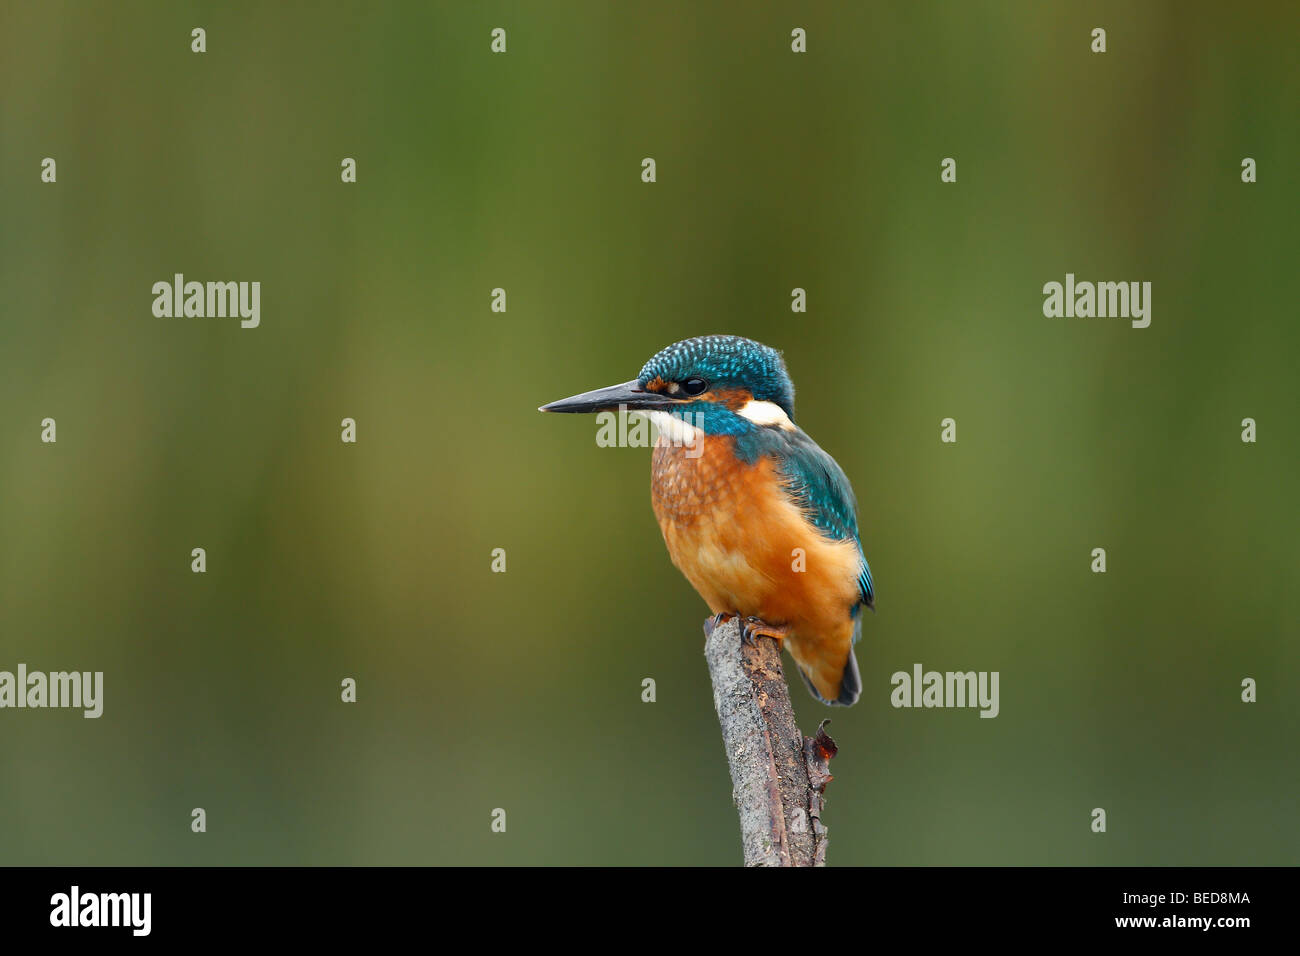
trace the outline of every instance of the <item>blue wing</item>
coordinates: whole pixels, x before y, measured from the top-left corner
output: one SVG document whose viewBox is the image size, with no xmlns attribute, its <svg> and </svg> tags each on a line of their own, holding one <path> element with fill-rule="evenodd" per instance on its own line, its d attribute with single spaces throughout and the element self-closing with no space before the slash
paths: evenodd
<svg viewBox="0 0 1300 956">
<path fill-rule="evenodd" d="M 822 533 L 835 540 L 852 539 L 857 545 L 861 561 L 858 582 L 860 603 L 874 609 L 874 590 L 871 572 L 861 545 L 856 516 L 857 507 L 854 493 L 847 477 L 836 461 L 800 429 L 769 429 L 769 451 L 776 457 L 788 491 Z"/>
</svg>

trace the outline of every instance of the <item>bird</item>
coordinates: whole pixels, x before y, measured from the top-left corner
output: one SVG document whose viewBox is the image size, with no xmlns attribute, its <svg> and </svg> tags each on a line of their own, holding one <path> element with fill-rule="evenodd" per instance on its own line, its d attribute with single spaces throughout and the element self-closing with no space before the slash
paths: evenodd
<svg viewBox="0 0 1300 956">
<path fill-rule="evenodd" d="M 745 641 L 767 635 L 788 650 L 813 697 L 825 704 L 850 706 L 860 698 L 861 679 L 853 648 L 862 634 L 862 608 L 876 609 L 873 578 L 859 535 L 856 500 L 847 476 L 835 460 L 795 424 L 794 387 L 780 351 L 736 335 L 707 335 L 679 341 L 654 354 L 631 381 L 579 394 L 539 407 L 547 413 L 593 413 L 625 411 L 648 417 L 657 427 L 651 467 L 651 503 L 671 560 L 712 610 L 714 624 L 739 616 Z"/>
</svg>

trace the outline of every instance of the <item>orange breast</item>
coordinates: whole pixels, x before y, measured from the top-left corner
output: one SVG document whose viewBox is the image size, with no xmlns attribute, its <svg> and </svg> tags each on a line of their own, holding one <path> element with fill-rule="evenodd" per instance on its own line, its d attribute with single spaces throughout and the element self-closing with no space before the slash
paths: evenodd
<svg viewBox="0 0 1300 956">
<path fill-rule="evenodd" d="M 858 550 L 855 541 L 834 541 L 820 534 L 782 492 L 775 462 L 766 456 L 751 467 L 736 459 L 731 450 L 732 438 L 705 435 L 701 451 L 658 441 L 652 457 L 652 504 L 672 560 L 715 613 L 727 612 L 756 617 L 773 625 L 793 627 L 793 634 L 786 642 L 797 662 L 812 676 L 824 695 L 833 700 L 851 645 L 853 625 L 849 610 L 857 603 Z"/>
</svg>

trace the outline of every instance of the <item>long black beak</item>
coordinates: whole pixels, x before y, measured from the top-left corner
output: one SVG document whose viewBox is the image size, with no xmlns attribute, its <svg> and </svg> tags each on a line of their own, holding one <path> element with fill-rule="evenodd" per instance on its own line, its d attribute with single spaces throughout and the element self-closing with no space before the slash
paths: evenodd
<svg viewBox="0 0 1300 956">
<path fill-rule="evenodd" d="M 621 406 L 629 410 L 665 409 L 678 404 L 678 400 L 657 392 L 644 390 L 637 380 L 587 392 L 541 406 L 538 411 L 561 413 L 587 413 L 618 410 Z"/>
</svg>

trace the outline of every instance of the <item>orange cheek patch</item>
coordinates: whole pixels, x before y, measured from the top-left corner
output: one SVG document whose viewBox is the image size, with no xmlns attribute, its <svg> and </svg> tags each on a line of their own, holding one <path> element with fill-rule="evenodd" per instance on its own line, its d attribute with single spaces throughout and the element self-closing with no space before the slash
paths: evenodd
<svg viewBox="0 0 1300 956">
<path fill-rule="evenodd" d="M 668 384 L 662 377 L 657 376 L 645 384 L 644 389 L 648 391 L 657 392 L 663 392 L 667 390 Z"/>
<path fill-rule="evenodd" d="M 747 389 L 729 389 L 725 390 L 709 390 L 696 397 L 696 400 L 710 401 L 723 406 L 733 411 L 737 411 L 745 406 L 752 398 L 752 394 Z"/>
</svg>

